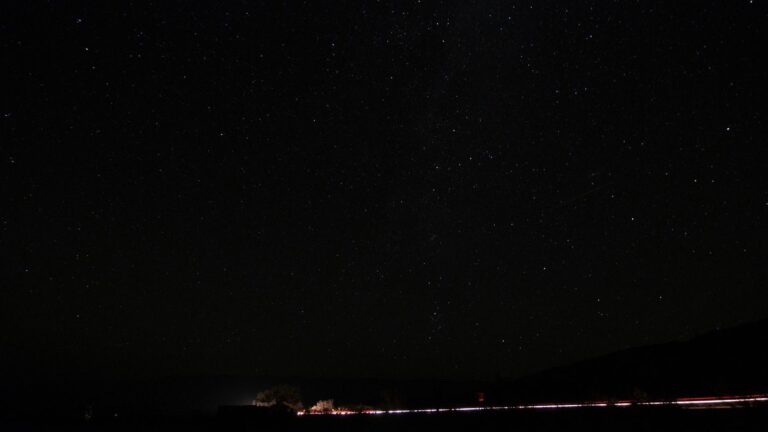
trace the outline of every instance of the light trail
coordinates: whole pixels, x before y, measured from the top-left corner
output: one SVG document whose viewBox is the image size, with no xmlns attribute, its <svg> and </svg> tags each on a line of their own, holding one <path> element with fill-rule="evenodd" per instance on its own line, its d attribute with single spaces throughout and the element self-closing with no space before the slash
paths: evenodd
<svg viewBox="0 0 768 432">
<path fill-rule="evenodd" d="M 674 406 L 707 408 L 740 407 L 760 403 L 768 403 L 768 394 L 759 394 L 757 395 L 683 398 L 667 400 L 644 401 L 622 400 L 613 402 L 607 401 L 598 401 L 575 403 L 560 403 L 496 406 L 413 409 L 381 410 L 338 410 L 319 412 L 298 412 L 297 415 L 377 415 L 462 412 L 522 410 L 548 410 L 582 408 L 636 407 L 651 406 Z"/>
</svg>

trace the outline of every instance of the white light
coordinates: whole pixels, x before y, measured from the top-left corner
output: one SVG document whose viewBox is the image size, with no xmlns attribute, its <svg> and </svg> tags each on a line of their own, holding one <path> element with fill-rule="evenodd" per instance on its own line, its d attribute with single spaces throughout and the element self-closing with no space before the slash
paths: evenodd
<svg viewBox="0 0 768 432">
<path fill-rule="evenodd" d="M 395 414 L 433 413 L 450 412 L 469 412 L 489 410 L 519 410 L 542 409 L 550 410 L 555 409 L 582 408 L 595 407 L 595 408 L 641 406 L 653 406 L 670 405 L 710 407 L 720 405 L 759 402 L 768 402 L 768 395 L 750 395 L 746 396 L 711 397 L 705 398 L 684 398 L 666 401 L 633 401 L 625 400 L 612 403 L 601 401 L 574 403 L 560 403 L 479 407 L 435 408 L 419 409 L 379 410 L 366 410 L 360 411 L 338 410 L 327 412 L 298 412 L 297 415 L 348 415 L 359 414 L 372 415 Z"/>
</svg>

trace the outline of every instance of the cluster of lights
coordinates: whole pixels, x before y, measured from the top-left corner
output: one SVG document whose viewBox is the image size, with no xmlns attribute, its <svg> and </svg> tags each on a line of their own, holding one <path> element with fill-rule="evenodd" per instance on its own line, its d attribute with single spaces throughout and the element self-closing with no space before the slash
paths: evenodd
<svg viewBox="0 0 768 432">
<path fill-rule="evenodd" d="M 349 415 L 362 414 L 371 415 L 394 414 L 440 413 L 459 412 L 486 411 L 519 410 L 550 409 L 587 408 L 645 406 L 672 406 L 705 407 L 727 406 L 750 403 L 761 403 L 768 402 L 768 394 L 759 394 L 761 395 L 682 398 L 673 400 L 643 401 L 622 400 L 614 402 L 600 401 L 577 403 L 561 403 L 503 406 L 473 407 L 387 410 L 362 410 L 358 411 L 341 409 L 329 411 L 305 412 L 299 412 L 298 415 Z"/>
</svg>

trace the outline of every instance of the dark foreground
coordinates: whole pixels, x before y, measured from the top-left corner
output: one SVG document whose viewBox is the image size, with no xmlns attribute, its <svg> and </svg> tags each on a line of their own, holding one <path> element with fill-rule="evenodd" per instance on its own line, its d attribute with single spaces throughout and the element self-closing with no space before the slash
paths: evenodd
<svg viewBox="0 0 768 432">
<path fill-rule="evenodd" d="M 419 414 L 366 416 L 323 416 L 270 418 L 229 421 L 216 418 L 205 418 L 178 420 L 134 421 L 123 420 L 95 421 L 86 424 L 76 422 L 54 423 L 12 422 L 0 423 L 0 430 L 7 431 L 183 431 L 353 431 L 465 431 L 469 430 L 484 431 L 504 430 L 527 431 L 617 431 L 764 431 L 768 426 L 768 407 L 755 408 L 720 409 L 638 408 L 584 409 L 545 411 Z"/>
</svg>

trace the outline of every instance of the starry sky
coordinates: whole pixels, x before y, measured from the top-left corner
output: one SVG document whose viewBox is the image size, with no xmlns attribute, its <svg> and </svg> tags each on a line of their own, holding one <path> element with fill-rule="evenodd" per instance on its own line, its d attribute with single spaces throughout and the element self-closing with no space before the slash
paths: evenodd
<svg viewBox="0 0 768 432">
<path fill-rule="evenodd" d="M 186 374 L 270 376 L 488 379 L 514 376 L 629 347 L 680 339 L 768 316 L 766 221 L 768 213 L 764 48 L 768 10 L 764 1 L 314 1 L 242 1 L 3 2 L 0 31 L 4 62 L 0 155 L 0 238 L 5 252 L 0 317 L 5 358 L 38 370 L 128 378 Z"/>
</svg>

